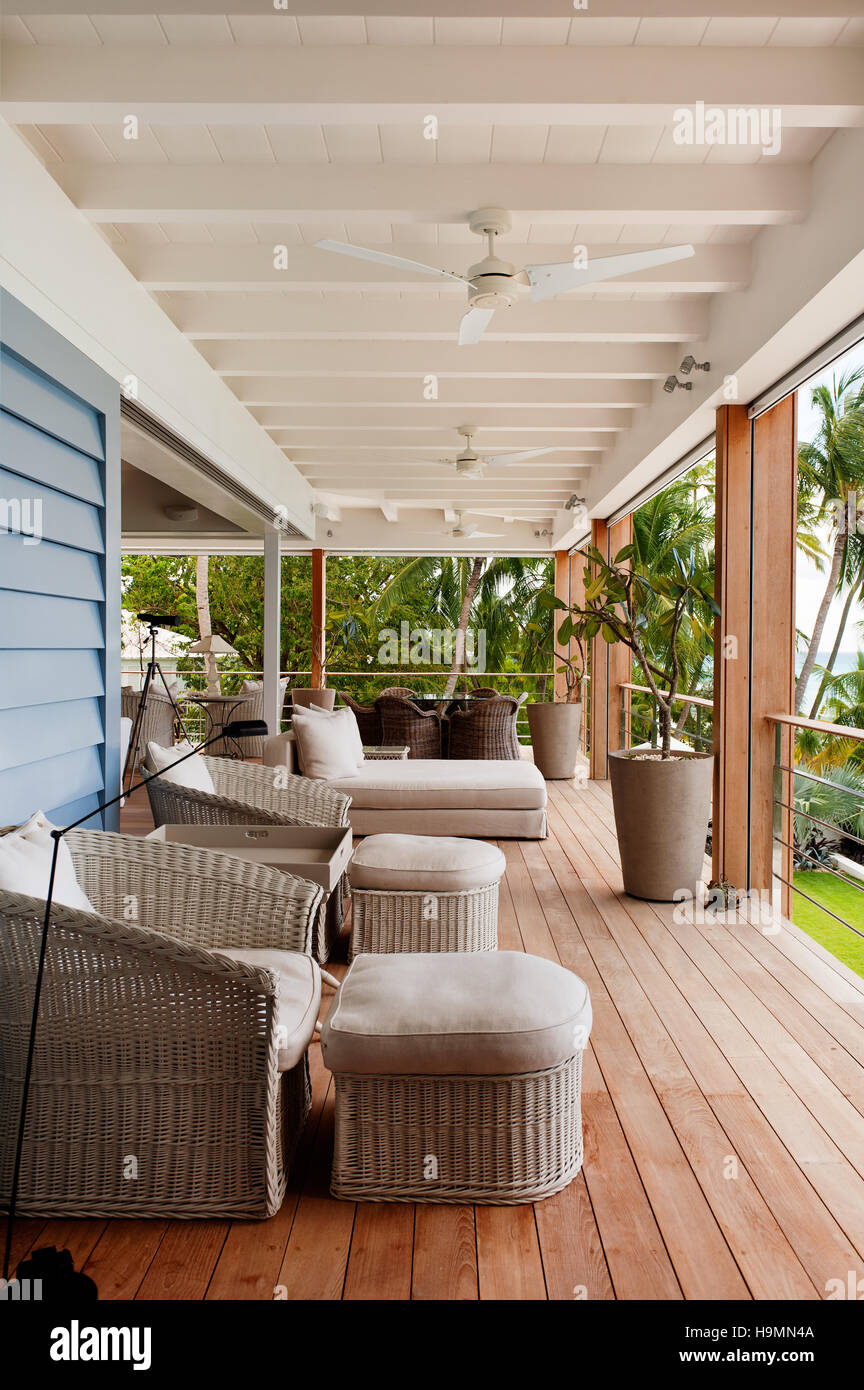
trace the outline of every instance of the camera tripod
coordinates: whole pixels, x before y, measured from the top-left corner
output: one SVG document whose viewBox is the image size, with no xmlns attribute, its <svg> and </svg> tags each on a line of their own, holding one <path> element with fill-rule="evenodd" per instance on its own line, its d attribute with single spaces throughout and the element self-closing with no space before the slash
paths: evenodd
<svg viewBox="0 0 864 1390">
<path fill-rule="evenodd" d="M 160 680 L 173 709 L 175 717 L 184 737 L 188 741 L 188 736 L 179 707 L 169 687 L 163 671 L 156 657 L 156 637 L 159 626 L 172 626 L 176 619 L 159 618 L 155 615 L 144 613 L 137 615 L 138 620 L 148 624 L 151 650 L 130 737 L 129 746 L 125 760 L 121 785 L 127 790 L 134 778 L 134 774 L 148 698 L 157 676 Z"/>
</svg>

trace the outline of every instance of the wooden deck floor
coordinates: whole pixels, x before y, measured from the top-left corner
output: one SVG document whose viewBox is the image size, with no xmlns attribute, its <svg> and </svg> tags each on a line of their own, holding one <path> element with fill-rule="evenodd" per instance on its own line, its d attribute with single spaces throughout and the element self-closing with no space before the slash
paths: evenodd
<svg viewBox="0 0 864 1390">
<path fill-rule="evenodd" d="M 584 1071 L 584 1170 L 565 1192 L 534 1206 L 465 1208 L 342 1203 L 327 1195 L 333 1122 L 332 1089 L 316 1043 L 311 1053 L 315 1101 L 281 1212 L 267 1222 L 23 1221 L 18 1232 L 18 1256 L 34 1243 L 67 1246 L 99 1286 L 100 1298 L 197 1299 L 300 1299 L 820 1299 L 836 1281 L 864 1277 L 864 982 L 792 925 L 771 937 L 750 926 L 675 925 L 672 906 L 639 902 L 622 894 L 608 787 L 550 783 L 550 835 L 546 842 L 501 842 L 509 863 L 500 906 L 500 945 L 558 960 L 589 982 L 595 1023 Z M 131 807 L 124 829 L 145 829 L 144 812 Z"/>
</svg>

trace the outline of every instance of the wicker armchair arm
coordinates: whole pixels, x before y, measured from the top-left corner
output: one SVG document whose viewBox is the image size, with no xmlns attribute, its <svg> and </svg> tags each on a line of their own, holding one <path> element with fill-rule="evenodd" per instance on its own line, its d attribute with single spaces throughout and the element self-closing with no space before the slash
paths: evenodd
<svg viewBox="0 0 864 1390">
<path fill-rule="evenodd" d="M 279 818 L 278 823 L 332 826 L 347 825 L 350 798 L 328 786 L 326 782 L 286 773 L 284 769 L 262 767 L 226 759 L 205 757 L 218 797 L 240 803 L 248 803 L 268 811 Z"/>
<path fill-rule="evenodd" d="M 37 1038 L 36 1081 L 50 1077 L 52 1082 L 126 1084 L 131 1076 L 146 1076 L 151 1082 L 182 1076 L 186 1083 L 224 1078 L 260 1083 L 276 1075 L 278 1046 L 277 1010 L 279 986 L 277 975 L 150 928 L 54 905 L 42 1000 L 43 1025 Z M 0 1011 L 2 1070 L 17 1077 L 23 1069 L 26 1032 L 45 902 L 12 894 L 0 894 L 0 994 L 6 1000 Z"/>
<path fill-rule="evenodd" d="M 238 857 L 199 848 L 81 829 L 69 832 L 67 839 L 81 886 L 102 915 L 167 934 L 175 940 L 212 950 L 222 947 L 276 948 L 311 954 L 314 930 L 323 898 L 323 890 L 314 883 Z"/>
</svg>

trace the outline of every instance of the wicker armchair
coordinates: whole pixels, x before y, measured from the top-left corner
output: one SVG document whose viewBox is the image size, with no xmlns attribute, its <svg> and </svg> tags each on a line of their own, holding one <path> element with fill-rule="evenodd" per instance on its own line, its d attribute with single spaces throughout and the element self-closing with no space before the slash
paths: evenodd
<svg viewBox="0 0 864 1390">
<path fill-rule="evenodd" d="M 471 702 L 468 710 L 453 710 L 449 720 L 449 758 L 456 759 L 519 760 L 520 748 L 516 732 L 517 700 L 506 696 L 494 696 Z"/>
<path fill-rule="evenodd" d="M 375 701 L 381 720 L 381 742 L 383 746 L 405 745 L 409 747 L 409 759 L 441 758 L 442 754 L 442 726 L 441 715 L 438 710 L 422 710 L 410 700 L 394 696 L 381 696 Z"/>
<path fill-rule="evenodd" d="M 359 705 L 348 692 L 339 690 L 338 694 L 343 703 L 354 712 L 357 721 L 362 743 L 366 745 L 375 746 L 381 744 L 381 724 L 379 712 L 374 705 Z"/>
<path fill-rule="evenodd" d="M 264 681 L 252 680 L 245 680 L 241 687 L 241 694 L 249 696 L 235 716 L 244 720 L 264 720 Z M 244 738 L 242 745 L 244 756 L 248 758 L 253 757 L 260 759 L 263 755 L 264 737 L 259 738 Z M 276 733 L 281 732 L 281 718 L 288 680 L 287 676 L 279 679 L 279 692 L 278 701 L 279 715 L 276 728 L 271 732 Z"/>
<path fill-rule="evenodd" d="M 149 741 L 153 741 L 164 747 L 172 747 L 175 741 L 175 714 L 171 701 L 165 693 L 151 687 L 138 739 L 138 750 L 143 753 Z M 132 687 L 124 685 L 121 689 L 121 716 L 132 719 L 133 725 L 138 712 L 140 693 Z"/>
<path fill-rule="evenodd" d="M 347 825 L 351 798 L 328 787 L 326 782 L 287 773 L 282 769 L 247 764 L 237 761 L 201 755 L 210 771 L 216 793 L 206 793 L 156 777 L 146 786 L 155 825 L 178 824 L 219 825 L 259 824 L 298 825 L 331 827 Z M 327 960 L 342 926 L 341 886 L 334 911 L 328 914 L 326 902 L 321 902 L 313 949 L 319 963 Z"/>
<path fill-rule="evenodd" d="M 218 953 L 224 948 L 260 947 L 307 952 L 322 894 L 317 885 L 222 854 L 80 828 L 66 837 L 82 887 L 98 911 L 95 915 L 54 904 L 44 976 L 19 1194 L 20 1213 L 50 1217 L 266 1218 L 280 1209 L 287 1171 L 310 1104 L 306 1056 L 290 1070 L 279 1073 L 278 974 Z M 0 1192 L 8 1199 L 45 901 L 0 892 Z"/>
</svg>

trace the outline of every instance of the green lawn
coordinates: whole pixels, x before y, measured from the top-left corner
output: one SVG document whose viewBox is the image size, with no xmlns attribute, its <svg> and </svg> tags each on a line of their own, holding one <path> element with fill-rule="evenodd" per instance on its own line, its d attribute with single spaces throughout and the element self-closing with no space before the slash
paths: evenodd
<svg viewBox="0 0 864 1390">
<path fill-rule="evenodd" d="M 799 893 L 794 897 L 793 921 L 838 958 L 859 974 L 864 976 L 864 939 L 848 929 Z M 849 881 L 835 878 L 829 872 L 814 871 L 795 871 L 794 882 L 796 887 L 860 930 L 864 932 L 864 892 Z"/>
</svg>

